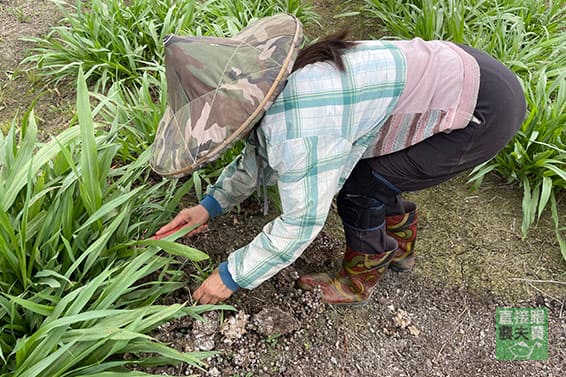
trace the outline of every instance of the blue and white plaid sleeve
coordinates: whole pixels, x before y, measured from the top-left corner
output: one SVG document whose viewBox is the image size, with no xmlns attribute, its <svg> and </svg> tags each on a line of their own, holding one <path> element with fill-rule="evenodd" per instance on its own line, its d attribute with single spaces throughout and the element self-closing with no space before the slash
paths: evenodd
<svg viewBox="0 0 566 377">
<path fill-rule="evenodd" d="M 212 218 L 226 212 L 230 209 L 243 201 L 253 193 L 257 185 L 258 173 L 256 153 L 256 146 L 248 143 L 240 155 L 228 165 L 224 169 L 214 185 L 209 186 L 201 203 L 208 211 Z"/>
</svg>

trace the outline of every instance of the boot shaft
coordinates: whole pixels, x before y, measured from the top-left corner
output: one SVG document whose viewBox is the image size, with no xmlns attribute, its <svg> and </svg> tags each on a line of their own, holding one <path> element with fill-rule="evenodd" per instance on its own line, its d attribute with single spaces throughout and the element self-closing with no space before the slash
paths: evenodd
<svg viewBox="0 0 566 377">
<path fill-rule="evenodd" d="M 399 272 L 407 272 L 411 270 L 415 263 L 414 249 L 417 232 L 418 217 L 415 203 L 405 202 L 409 204 L 405 205 L 409 210 L 403 214 L 386 217 L 386 230 L 388 235 L 392 237 L 397 241 L 398 247 L 394 254 L 389 267 L 393 270 Z"/>
<path fill-rule="evenodd" d="M 339 214 L 342 218 L 346 240 L 347 248 L 363 254 L 380 254 L 395 248 L 396 244 L 395 240 L 391 237 L 387 235 L 385 227 L 385 205 L 376 199 L 360 195 L 349 194 L 341 192 L 338 197 L 337 201 Z"/>
</svg>

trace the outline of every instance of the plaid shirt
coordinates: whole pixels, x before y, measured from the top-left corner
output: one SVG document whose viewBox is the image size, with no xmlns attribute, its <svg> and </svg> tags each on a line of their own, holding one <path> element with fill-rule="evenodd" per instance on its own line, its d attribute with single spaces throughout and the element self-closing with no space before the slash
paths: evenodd
<svg viewBox="0 0 566 377">
<path fill-rule="evenodd" d="M 343 56 L 347 71 L 341 72 L 328 63 L 318 63 L 309 65 L 291 75 L 284 89 L 266 113 L 257 129 L 255 141 L 249 138 L 241 155 L 225 168 L 215 184 L 209 187 L 202 203 L 213 217 L 227 211 L 253 193 L 258 181 L 278 185 L 283 213 L 265 226 L 252 242 L 228 255 L 228 264 L 220 267 L 223 281 L 235 282 L 238 286 L 250 289 L 259 285 L 298 258 L 323 227 L 332 201 L 357 162 L 369 154 L 381 127 L 391 114 L 404 88 L 406 77 L 406 61 L 401 51 L 390 42 L 369 41 L 358 44 Z"/>
</svg>

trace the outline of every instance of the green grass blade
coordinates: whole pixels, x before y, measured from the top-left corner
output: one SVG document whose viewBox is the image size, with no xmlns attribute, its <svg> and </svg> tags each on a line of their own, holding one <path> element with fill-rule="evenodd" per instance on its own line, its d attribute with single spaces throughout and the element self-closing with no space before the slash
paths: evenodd
<svg viewBox="0 0 566 377">
<path fill-rule="evenodd" d="M 208 255 L 197 249 L 181 244 L 172 241 L 166 240 L 141 240 L 135 242 L 136 245 L 140 245 L 151 246 L 157 247 L 163 250 L 172 255 L 186 258 L 193 261 L 200 261 L 208 259 L 210 257 Z"/>
<path fill-rule="evenodd" d="M 46 316 L 50 315 L 54 308 L 51 306 L 39 304 L 30 300 L 25 299 L 7 294 L 3 294 L 13 302 L 34 313 L 40 314 L 41 315 Z"/>
<path fill-rule="evenodd" d="M 17 254 L 18 246 L 17 237 L 9 216 L 7 212 L 0 208 L 0 261 L 3 261 L 2 267 L 6 272 L 8 268 L 13 271 L 19 271 L 19 259 Z"/>
<path fill-rule="evenodd" d="M 91 215 L 101 206 L 102 196 L 100 184 L 100 175 L 98 161 L 98 155 L 96 142 L 94 134 L 94 125 L 90 106 L 88 90 L 82 68 L 79 71 L 77 86 L 77 113 L 79 121 L 82 145 L 82 150 L 80 162 L 82 176 L 81 177 L 81 193 L 85 206 Z"/>
<path fill-rule="evenodd" d="M 548 177 L 544 176 L 543 178 L 542 176 L 542 189 L 538 206 L 538 217 L 539 219 L 541 215 L 547 204 L 551 194 L 552 190 L 552 179 Z"/>
<path fill-rule="evenodd" d="M 16 372 L 15 377 L 43 377 L 47 375 L 43 374 L 44 370 L 50 367 L 58 358 L 67 353 L 72 353 L 71 350 L 74 346 L 74 343 L 69 343 L 62 346 L 52 353 L 45 358 L 34 364 L 28 368 L 20 367 L 24 371 L 20 373 Z"/>
<path fill-rule="evenodd" d="M 521 229 L 524 236 L 526 234 L 528 229 L 532 223 L 532 194 L 530 186 L 528 179 L 524 178 L 523 181 L 523 196 L 522 203 L 523 217 Z"/>
<path fill-rule="evenodd" d="M 79 135 L 80 131 L 77 127 L 73 127 L 64 131 L 57 136 L 57 141 L 53 140 L 48 143 L 39 150 L 38 150 L 33 159 L 26 162 L 21 168 L 17 170 L 10 182 L 7 182 L 8 185 L 4 188 L 5 195 L 1 204 L 4 211 L 8 211 L 13 204 L 17 196 L 21 190 L 27 183 L 27 178 L 28 174 L 36 175 L 41 168 L 49 161 L 55 157 L 60 151 L 59 143 L 65 145 L 76 139 Z"/>
<path fill-rule="evenodd" d="M 551 205 L 551 214 L 555 227 L 555 232 L 563 259 L 566 261 L 566 241 L 563 236 L 563 234 L 566 234 L 566 227 L 561 224 L 558 212 L 558 208 L 556 200 L 554 193 L 552 193 L 550 197 Z"/>
<path fill-rule="evenodd" d="M 121 195 L 107 202 L 99 208 L 96 212 L 92 214 L 89 218 L 81 227 L 76 230 L 76 234 L 94 223 L 118 208 L 123 204 L 129 201 L 133 197 L 142 191 L 145 187 L 141 186 L 133 190 L 128 193 Z"/>
<path fill-rule="evenodd" d="M 93 374 L 83 374 L 81 373 L 80 377 L 135 377 L 139 377 L 156 376 L 153 374 L 149 374 L 142 372 L 138 371 L 134 371 L 126 370 L 128 371 L 120 372 L 96 372 Z M 124 364 L 126 363 L 122 363 L 120 364 Z"/>
<path fill-rule="evenodd" d="M 206 365 L 202 360 L 215 355 L 219 352 L 202 352 L 182 353 L 176 350 L 162 344 L 133 341 L 128 349 L 135 353 L 156 352 L 171 360 L 188 363 L 194 365 Z"/>
<path fill-rule="evenodd" d="M 128 214 L 128 208 L 124 208 L 114 219 L 111 224 L 107 227 L 96 241 L 78 258 L 67 273 L 74 271 L 82 261 L 86 258 L 86 262 L 80 271 L 81 275 L 86 275 L 93 265 L 98 262 L 101 255 L 105 249 L 108 242 L 116 230 L 122 223 Z"/>
</svg>

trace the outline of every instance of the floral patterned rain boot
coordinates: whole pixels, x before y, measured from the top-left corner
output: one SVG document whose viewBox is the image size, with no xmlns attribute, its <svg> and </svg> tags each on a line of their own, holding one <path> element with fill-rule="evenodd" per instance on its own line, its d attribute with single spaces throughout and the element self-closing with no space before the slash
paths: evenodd
<svg viewBox="0 0 566 377">
<path fill-rule="evenodd" d="M 415 263 L 414 246 L 417 233 L 417 227 L 418 219 L 416 206 L 413 202 L 404 201 L 405 213 L 386 217 L 386 230 L 388 235 L 393 237 L 398 242 L 398 247 L 392 258 L 389 268 L 398 272 L 407 272 L 411 270 Z"/>
<path fill-rule="evenodd" d="M 319 286 L 322 293 L 322 300 L 326 303 L 336 305 L 358 305 L 367 303 L 370 298 L 374 288 L 389 264 L 395 250 L 377 254 L 365 254 L 357 252 L 347 248 L 344 258 L 343 267 L 339 272 L 307 274 L 301 277 L 298 282 L 299 287 L 306 290 L 311 290 Z"/>
<path fill-rule="evenodd" d="M 353 305 L 366 303 L 369 299 L 374 288 L 389 264 L 397 248 L 397 243 L 394 238 L 386 234 L 385 221 L 385 211 L 383 203 L 378 200 L 364 196 L 341 194 L 338 198 L 338 211 L 343 221 L 347 246 L 341 270 L 337 272 L 308 274 L 301 277 L 298 282 L 300 288 L 310 290 L 320 286 L 322 293 L 322 300 L 327 303 L 337 305 Z"/>
</svg>

